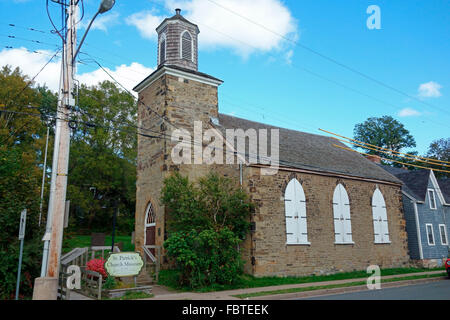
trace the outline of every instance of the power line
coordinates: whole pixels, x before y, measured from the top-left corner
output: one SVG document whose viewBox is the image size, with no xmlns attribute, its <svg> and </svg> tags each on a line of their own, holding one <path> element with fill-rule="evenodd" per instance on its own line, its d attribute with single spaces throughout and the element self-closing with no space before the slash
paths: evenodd
<svg viewBox="0 0 450 320">
<path fill-rule="evenodd" d="M 53 56 L 48 60 L 38 72 L 26 85 L 12 100 L 14 103 L 33 82 L 36 77 L 40 74 L 53 59 L 60 51 L 61 50 L 57 50 Z M 8 136 L 8 137 L 2 140 L 1 144 L 5 143 L 8 139 L 12 137 L 13 134 L 19 130 L 21 130 L 30 122 L 26 123 L 18 129 L 13 130 Z M 5 108 L 8 108 L 10 104 L 11 100 L 5 104 Z"/>
<path fill-rule="evenodd" d="M 398 111 L 400 110 L 397 106 L 389 102 L 383 100 L 342 83 L 322 75 L 307 68 L 299 66 L 293 63 L 290 63 L 293 67 L 309 74 L 315 77 L 328 82 L 345 89 L 351 91 L 360 95 L 388 106 Z M 247 46 L 256 50 L 260 49 L 249 43 L 236 38 L 216 29 L 201 22 L 197 22 L 191 19 L 191 23 L 192 22 L 203 27 L 205 27 L 215 32 L 235 41 L 243 44 Z M 434 120 L 421 116 L 431 122 L 449 128 L 448 124 L 444 124 Z M 154 4 L 162 8 L 166 9 L 163 5 L 153 0 L 149 0 Z M 268 52 L 267 54 L 272 57 L 277 58 L 277 56 Z"/>
<path fill-rule="evenodd" d="M 406 163 L 405 163 L 391 159 L 380 157 L 381 159 L 394 162 L 408 166 L 411 166 L 423 169 L 425 169 L 442 172 L 446 173 L 450 173 L 450 171 L 446 170 L 436 169 L 422 166 Z M 344 147 L 337 145 L 334 144 L 333 146 L 338 148 L 353 152 L 364 155 L 370 156 L 370 154 L 365 153 L 357 151 L 353 149 Z"/>
<path fill-rule="evenodd" d="M 388 151 L 384 151 L 355 143 L 341 139 L 335 138 L 333 136 L 333 139 L 346 143 L 351 144 L 358 147 L 387 154 L 392 156 L 396 156 L 397 157 L 415 161 L 420 162 L 426 163 L 432 165 L 450 167 L 450 165 L 441 163 L 437 163 L 433 161 L 429 160 L 420 160 L 418 156 L 408 155 L 406 154 L 403 156 L 392 154 Z"/>
<path fill-rule="evenodd" d="M 11 23 L 2 23 L 2 25 L 5 25 L 10 27 L 22 29 L 35 32 L 46 34 L 48 33 L 51 34 L 50 32 L 39 30 L 31 27 L 27 27 L 21 26 Z"/>
<path fill-rule="evenodd" d="M 430 160 L 436 162 L 445 163 L 450 164 L 450 162 L 446 161 L 428 158 L 413 155 L 404 153 L 390 149 L 385 148 L 374 145 L 360 141 L 343 136 L 329 131 L 322 129 L 318 129 L 321 131 L 349 140 L 365 145 L 376 148 L 383 150 L 385 150 L 393 153 L 400 154 L 412 157 L 415 157 L 426 160 Z"/>
<path fill-rule="evenodd" d="M 12 35 L 0 34 L 0 36 L 5 37 L 11 39 L 15 39 L 30 42 L 42 45 L 45 45 L 60 48 L 60 46 L 56 44 L 46 42 L 38 40 L 32 39 L 23 38 L 18 36 Z"/>
<path fill-rule="evenodd" d="M 301 48 L 306 50 L 324 59 L 341 67 L 358 75 L 378 84 L 379 85 L 398 93 L 410 99 L 416 100 L 420 103 L 439 110 L 445 113 L 449 114 L 447 110 L 441 108 L 421 100 L 385 83 L 370 76 L 345 64 L 338 61 L 307 46 L 302 44 L 296 40 L 284 36 L 260 23 L 257 22 L 227 7 L 220 4 L 213 0 L 207 0 L 210 2 L 221 8 L 230 12 L 253 24 L 258 26 L 275 35 L 285 40 L 293 43 Z"/>
<path fill-rule="evenodd" d="M 150 107 L 140 100 L 138 98 L 137 102 L 141 104 L 165 122 L 169 123 L 171 125 L 177 129 L 179 129 L 179 127 L 172 123 L 168 118 L 161 115 Z M 134 95 L 124 86 L 111 75 L 99 62 L 92 58 L 95 63 L 108 75 L 111 79 L 123 89 L 131 96 L 134 98 Z"/>
</svg>

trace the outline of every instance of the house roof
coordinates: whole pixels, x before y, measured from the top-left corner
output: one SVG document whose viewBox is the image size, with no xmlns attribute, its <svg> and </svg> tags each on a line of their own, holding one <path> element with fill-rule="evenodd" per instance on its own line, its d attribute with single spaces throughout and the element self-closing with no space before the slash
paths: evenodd
<svg viewBox="0 0 450 320">
<path fill-rule="evenodd" d="M 368 179 L 372 179 L 391 182 L 400 184 L 401 181 L 361 155 L 356 153 L 335 147 L 333 144 L 344 146 L 343 144 L 330 137 L 281 128 L 247 120 L 223 114 L 219 114 L 219 125 L 216 127 L 225 135 L 225 129 L 241 129 L 246 130 L 252 128 L 256 130 L 263 129 L 268 129 L 268 135 L 267 141 L 270 142 L 270 129 L 279 129 L 279 156 L 280 166 L 296 168 L 327 173 L 341 174 Z"/>
<path fill-rule="evenodd" d="M 430 170 L 423 169 L 415 170 L 407 170 L 386 165 L 379 165 L 380 167 L 394 175 L 403 182 L 403 190 L 418 201 L 425 201 L 426 193 L 427 192 L 430 175 Z"/>
<path fill-rule="evenodd" d="M 443 179 L 437 179 L 438 181 L 439 186 L 445 199 L 446 204 L 447 203 L 450 203 L 450 178 L 445 178 Z"/>
<path fill-rule="evenodd" d="M 185 18 L 180 14 L 175 14 L 175 15 L 169 18 L 165 18 L 161 24 L 156 28 L 156 30 L 160 29 L 166 22 L 170 21 L 179 20 L 191 25 L 195 27 L 196 28 L 198 33 L 199 33 L 199 29 L 197 25 L 191 22 Z"/>
</svg>

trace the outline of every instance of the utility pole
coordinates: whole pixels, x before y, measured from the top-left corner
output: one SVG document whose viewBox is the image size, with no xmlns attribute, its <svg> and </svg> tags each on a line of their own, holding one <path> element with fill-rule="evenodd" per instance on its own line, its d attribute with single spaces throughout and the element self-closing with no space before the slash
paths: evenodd
<svg viewBox="0 0 450 320">
<path fill-rule="evenodd" d="M 62 243 L 66 194 L 67 187 L 70 141 L 69 114 L 75 105 L 75 100 L 73 96 L 74 88 L 74 83 L 73 79 L 74 73 L 73 58 L 75 50 L 76 40 L 76 15 L 77 5 L 74 0 L 70 0 L 70 4 L 68 8 L 68 20 L 66 41 L 64 53 L 62 100 L 58 107 L 58 118 L 55 126 L 60 127 L 60 137 L 59 146 L 54 146 L 59 149 L 57 160 L 55 189 L 50 191 L 54 196 L 50 198 L 53 212 L 51 216 L 52 221 L 51 228 L 51 233 L 46 276 L 54 278 L 59 276 L 59 266 Z"/>
<path fill-rule="evenodd" d="M 74 73 L 73 56 L 75 51 L 76 37 L 77 0 L 70 0 L 70 4 L 66 7 L 67 13 L 67 32 L 65 42 L 63 46 L 61 80 L 57 112 L 55 135 L 55 141 L 53 157 L 52 176 L 46 230 L 44 237 L 44 248 L 41 272 L 41 278 L 36 278 L 34 290 L 33 299 L 56 300 L 59 273 L 60 257 L 62 244 L 67 182 L 70 142 L 69 114 L 75 105 L 75 100 L 73 96 Z"/>
<path fill-rule="evenodd" d="M 70 144 L 70 138 L 69 115 L 71 111 L 75 106 L 75 100 L 73 96 L 74 88 L 74 80 L 76 57 L 83 42 L 94 20 L 97 16 L 110 10 L 115 5 L 115 0 L 102 0 L 99 9 L 90 23 L 85 33 L 78 49 L 75 48 L 77 41 L 76 34 L 77 16 L 78 4 L 79 0 L 68 0 L 70 4 L 66 5 L 67 1 L 59 1 L 51 0 L 66 7 L 67 21 L 67 30 L 62 58 L 61 79 L 56 123 L 51 185 L 46 230 L 44 237 L 44 248 L 41 272 L 41 277 L 35 279 L 35 283 L 33 297 L 34 300 L 56 300 L 58 284 L 60 259 L 63 236 L 65 205 L 66 207 L 66 198 Z"/>
</svg>

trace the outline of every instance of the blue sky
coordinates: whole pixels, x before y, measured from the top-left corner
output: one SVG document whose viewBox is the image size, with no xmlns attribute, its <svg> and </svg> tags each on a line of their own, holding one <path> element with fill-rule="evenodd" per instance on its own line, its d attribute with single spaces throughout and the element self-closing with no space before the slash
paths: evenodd
<svg viewBox="0 0 450 320">
<path fill-rule="evenodd" d="M 448 18 L 450 2 L 446 0 L 420 1 L 382 0 L 348 0 L 344 1 L 324 0 L 212 0 L 263 26 L 255 25 L 208 0 L 117 0 L 113 10 L 100 17 L 90 32 L 82 51 L 92 55 L 129 88 L 136 84 L 156 67 L 156 27 L 164 17 L 173 16 L 175 7 L 181 7 L 183 15 L 200 26 L 199 70 L 224 80 L 224 84 L 219 88 L 219 112 L 288 128 L 320 134 L 317 129 L 321 128 L 352 137 L 354 125 L 374 116 L 391 115 L 403 123 L 416 139 L 418 152 L 424 154 L 432 140 L 450 137 L 450 22 Z M 45 8 L 45 0 L 0 0 L 0 64 L 20 65 L 31 76 L 39 70 L 60 43 L 58 37 L 52 34 L 26 30 L 30 27 L 47 32 L 52 29 Z M 109 78 L 95 64 L 79 65 L 79 80 L 90 85 Z M 369 80 L 304 49 L 285 38 L 295 40 L 302 45 L 367 75 L 412 97 L 408 97 Z M 369 5 L 378 5 L 381 11 L 381 30 L 368 30 L 366 23 L 370 15 L 365 12 Z M 57 85 L 59 64 L 54 61 L 37 79 L 53 88 Z M 80 23 L 79 38 L 83 34 L 85 26 L 97 9 L 100 0 L 84 0 L 86 11 L 84 20 Z M 60 18 L 57 6 L 51 3 L 51 12 L 58 26 Z M 36 50 L 41 53 L 31 53 L 25 50 Z M 45 43 L 30 42 L 26 40 L 37 40 Z M 265 29 L 276 31 L 281 37 Z M 20 38 L 10 39 L 9 34 Z M 9 27 L 11 22 L 18 27 Z"/>
</svg>

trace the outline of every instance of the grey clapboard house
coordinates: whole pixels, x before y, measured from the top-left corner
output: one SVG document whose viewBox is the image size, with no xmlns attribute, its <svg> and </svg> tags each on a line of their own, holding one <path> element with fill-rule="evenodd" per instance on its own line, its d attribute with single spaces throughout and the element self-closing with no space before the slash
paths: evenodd
<svg viewBox="0 0 450 320">
<path fill-rule="evenodd" d="M 379 165 L 403 182 L 402 190 L 404 211 L 408 236 L 408 244 L 410 257 L 421 266 L 430 267 L 442 266 L 443 260 L 449 256 L 449 242 L 448 235 L 450 231 L 450 179 L 437 179 L 433 171 L 423 169 L 411 171 L 406 169 L 396 168 L 384 165 Z"/>
</svg>

